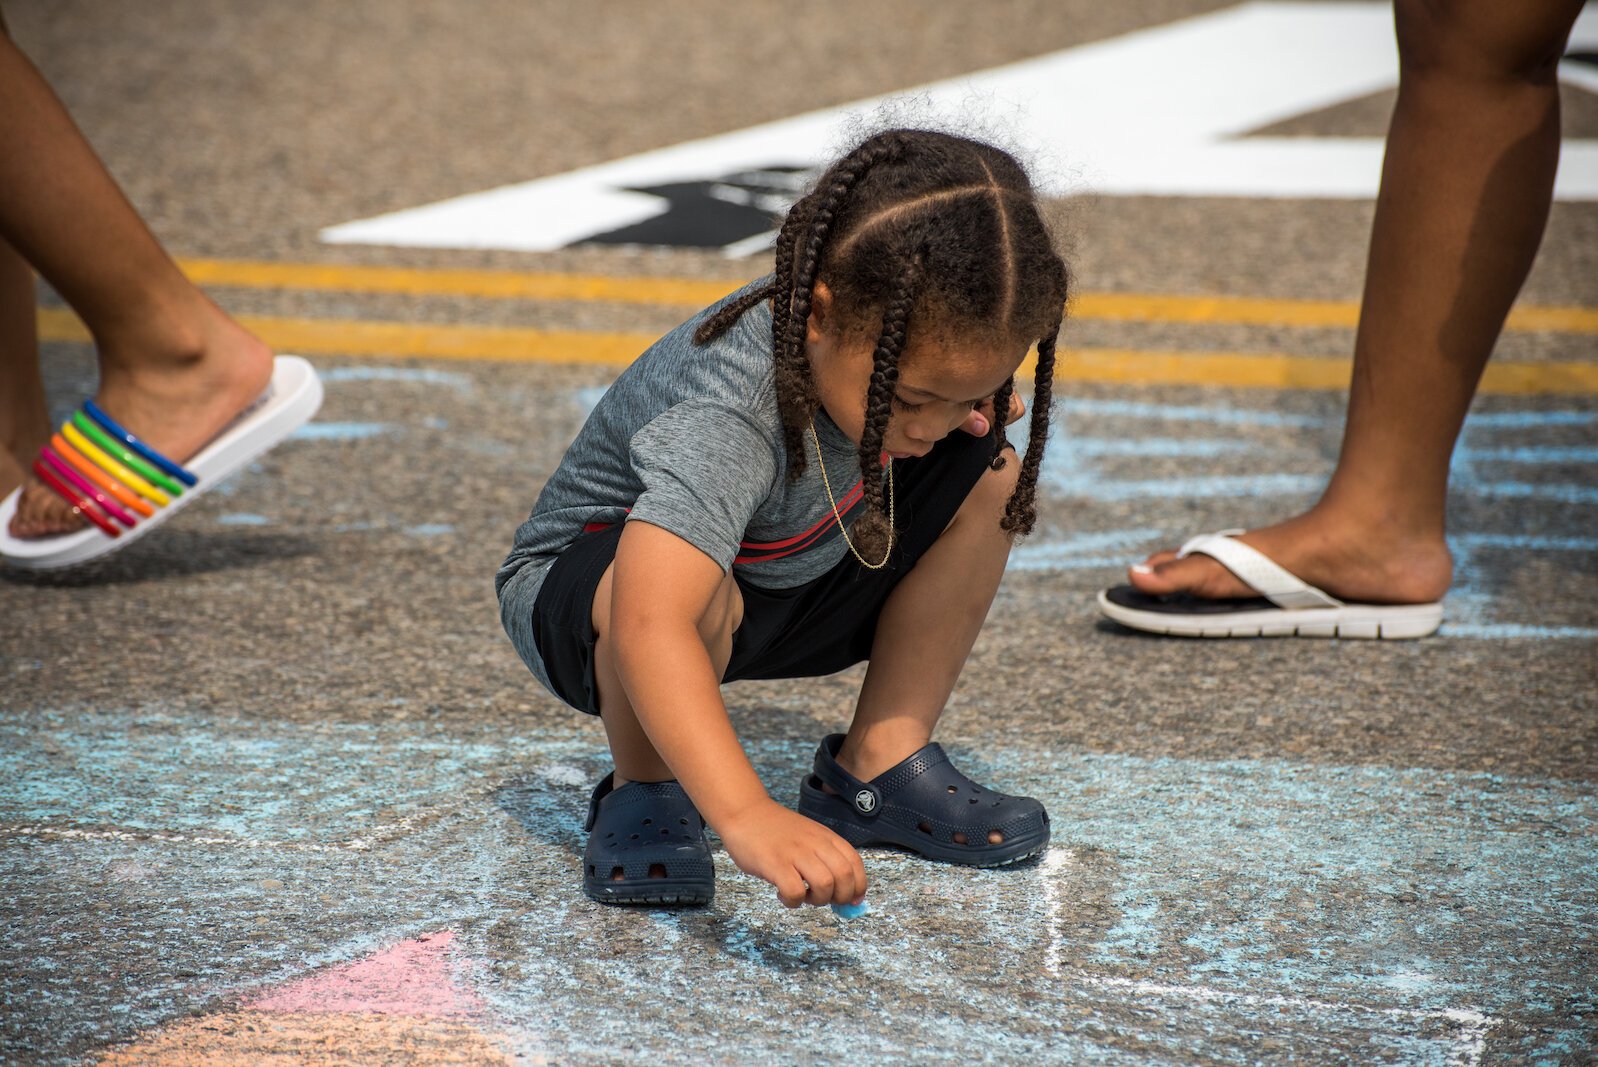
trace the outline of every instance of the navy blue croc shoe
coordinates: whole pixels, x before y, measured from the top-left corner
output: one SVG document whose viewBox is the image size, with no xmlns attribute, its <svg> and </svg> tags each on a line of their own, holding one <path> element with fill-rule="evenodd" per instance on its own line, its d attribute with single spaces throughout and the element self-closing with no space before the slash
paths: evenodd
<svg viewBox="0 0 1598 1067">
<path fill-rule="evenodd" d="M 1041 803 L 1031 798 L 1014 797 L 982 788 L 954 768 L 940 745 L 932 742 L 868 783 L 853 777 L 835 759 L 845 735 L 833 733 L 822 742 L 815 757 L 814 772 L 802 782 L 798 811 L 826 826 L 855 846 L 886 845 L 900 846 L 935 860 L 983 868 L 1010 864 L 1035 856 L 1046 847 L 1050 834 L 1048 816 Z"/>
<path fill-rule="evenodd" d="M 584 856 L 584 890 L 589 897 L 602 903 L 625 904 L 684 905 L 709 903 L 714 894 L 714 867 L 704 834 L 705 824 L 681 785 L 675 781 L 653 783 L 631 782 L 618 789 L 613 788 L 614 775 L 607 775 L 594 789 L 585 826 L 589 836 Z"/>
</svg>

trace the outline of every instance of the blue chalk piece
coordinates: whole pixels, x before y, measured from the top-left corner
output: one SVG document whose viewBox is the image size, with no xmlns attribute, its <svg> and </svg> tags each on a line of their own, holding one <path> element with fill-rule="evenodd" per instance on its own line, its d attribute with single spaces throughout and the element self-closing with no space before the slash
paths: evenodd
<svg viewBox="0 0 1598 1067">
<path fill-rule="evenodd" d="M 864 901 L 857 905 L 851 904 L 844 905 L 836 904 L 831 905 L 832 910 L 839 918 L 852 919 L 865 915 L 870 908 Z"/>
</svg>

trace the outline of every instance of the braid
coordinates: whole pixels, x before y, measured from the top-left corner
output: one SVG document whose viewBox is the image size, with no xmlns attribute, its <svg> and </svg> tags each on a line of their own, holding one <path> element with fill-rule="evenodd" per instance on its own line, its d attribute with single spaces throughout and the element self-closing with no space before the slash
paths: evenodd
<svg viewBox="0 0 1598 1067">
<path fill-rule="evenodd" d="M 864 423 L 859 448 L 865 513 L 852 525 L 851 531 L 856 550 L 865 558 L 874 560 L 888 553 L 893 532 L 885 507 L 881 455 L 885 433 L 891 417 L 892 401 L 898 381 L 898 364 L 905 345 L 921 264 L 919 255 L 910 262 L 896 279 L 883 315 L 882 326 L 873 355 L 873 368 L 867 392 Z"/>
<path fill-rule="evenodd" d="M 778 395 L 800 403 L 779 403 L 789 460 L 788 477 L 796 481 L 807 466 L 802 434 L 820 401 L 805 347 L 815 285 L 834 220 L 864 173 L 899 154 L 904 148 L 901 139 L 889 136 L 868 141 L 831 168 L 829 183 L 806 198 L 809 203 L 802 250 L 797 226 L 784 256 L 784 242 L 779 241 L 779 261 L 786 259 L 792 264 L 787 289 L 789 298 L 786 321 L 774 314 L 773 343 Z M 779 285 L 784 264 L 779 262 Z"/>
<path fill-rule="evenodd" d="M 1003 469 L 1006 462 L 1003 452 L 1009 445 L 1006 426 L 1009 412 L 1015 390 L 1015 380 L 1013 374 L 995 394 L 993 400 L 993 430 L 995 440 L 993 457 L 989 465 L 990 469 L 995 471 Z"/>
<path fill-rule="evenodd" d="M 694 334 L 694 344 L 703 345 L 719 337 L 750 308 L 764 300 L 773 298 L 779 290 L 775 282 L 756 289 L 749 290 L 726 304 L 699 325 Z"/>
<path fill-rule="evenodd" d="M 725 306 L 704 322 L 694 333 L 695 344 L 703 345 L 719 337 L 748 310 L 763 300 L 772 300 L 774 307 L 774 326 L 784 318 L 775 313 L 775 304 L 778 297 L 791 290 L 792 263 L 794 235 L 798 229 L 804 201 L 799 201 L 785 217 L 776 242 L 775 270 L 772 282 L 758 290 L 753 290 Z"/>
<path fill-rule="evenodd" d="M 1052 387 L 1058 331 L 1057 327 L 1038 343 L 1033 403 L 1026 451 L 1016 488 L 1007 502 L 1001 528 L 1019 538 L 1030 533 L 1036 521 L 1035 494 L 1038 476 L 1050 427 L 1050 410 L 1052 403 Z"/>
<path fill-rule="evenodd" d="M 796 204 L 785 221 L 776 245 L 775 276 L 776 293 L 773 298 L 772 342 L 774 378 L 787 458 L 787 475 L 790 480 L 797 480 L 807 468 L 807 458 L 803 437 L 804 428 L 819 403 L 808 359 L 804 358 L 804 333 L 800 337 L 797 352 L 789 340 L 795 291 L 794 280 L 795 248 L 814 198 L 813 194 Z"/>
</svg>

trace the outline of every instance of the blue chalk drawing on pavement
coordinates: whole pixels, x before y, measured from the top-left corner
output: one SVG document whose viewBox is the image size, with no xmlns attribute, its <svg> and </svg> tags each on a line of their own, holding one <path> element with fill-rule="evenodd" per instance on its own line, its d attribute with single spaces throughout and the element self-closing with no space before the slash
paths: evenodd
<svg viewBox="0 0 1598 1067">
<path fill-rule="evenodd" d="M 1488 638 L 1598 638 L 1598 628 L 1569 626 L 1538 626 L 1495 620 L 1493 616 L 1494 598 L 1487 589 L 1490 573 L 1483 560 L 1494 552 L 1581 553 L 1590 556 L 1598 551 L 1598 537 L 1551 537 L 1481 534 L 1456 534 L 1447 539 L 1455 562 L 1455 582 L 1447 600 L 1448 618 L 1445 631 L 1448 635 Z"/>
<path fill-rule="evenodd" d="M 394 432 L 399 427 L 386 423 L 360 422 L 311 422 L 303 426 L 292 435 L 294 440 L 356 440 L 374 437 Z"/>
<path fill-rule="evenodd" d="M 1411 768 L 1306 765 L 1276 760 L 1201 760 L 948 745 L 963 767 L 1040 799 L 1057 815 L 1055 841 L 1042 863 L 1006 872 L 973 871 L 872 850 L 871 914 L 826 938 L 719 854 L 717 905 L 703 911 L 617 914 L 582 900 L 576 878 L 587 789 L 609 764 L 598 735 L 563 740 L 536 732 L 450 729 L 427 723 L 276 722 L 147 709 L 22 712 L 0 721 L 0 839 L 39 841 L 36 847 L 0 849 L 0 881 L 18 886 L 53 839 L 125 842 L 150 864 L 203 847 L 216 889 L 185 902 L 195 922 L 217 921 L 240 895 L 257 896 L 264 849 L 276 877 L 291 881 L 297 856 L 342 856 L 390 874 L 374 885 L 352 878 L 351 894 L 407 892 L 415 909 L 476 917 L 494 935 L 506 978 L 482 980 L 495 1020 L 572 1051 L 624 1037 L 661 1008 L 662 984 L 680 980 L 669 960 L 693 951 L 718 980 L 692 993 L 707 1012 L 750 1020 L 753 1041 L 799 1041 L 790 1051 L 882 1047 L 860 983 L 902 991 L 922 1005 L 906 1047 L 960 1048 L 974 1037 L 1047 1063 L 1125 1057 L 1128 1040 L 1153 1060 L 1246 1062 L 1257 1034 L 1270 1032 L 1318 1059 L 1346 1058 L 1352 1046 L 1379 1061 L 1477 1063 L 1485 1045 L 1503 1060 L 1553 1058 L 1591 1045 L 1598 1022 L 1578 1009 L 1592 997 L 1588 961 L 1598 949 L 1598 797 L 1588 783 Z M 49 957 L 64 976 L 94 964 L 67 951 L 54 922 L 23 918 L 0 946 L 0 965 Z M 749 753 L 768 783 L 796 780 L 808 764 L 813 738 L 756 740 Z M 787 996 L 797 974 L 809 974 L 815 1015 L 773 1027 L 750 992 Z M 982 948 L 982 975 L 940 963 L 926 923 Z M 104 879 L 95 863 L 54 867 L 47 894 Z M 627 953 L 594 953 L 592 940 L 626 922 Z M 57 996 L 90 996 L 101 978 L 83 970 Z"/>
<path fill-rule="evenodd" d="M 365 836 L 376 823 L 414 813 L 417 805 L 436 794 L 439 778 L 464 781 L 505 757 L 501 745 L 478 744 L 412 723 L 392 728 L 345 723 L 313 727 L 261 723 L 230 729 L 158 710 L 79 707 L 12 715 L 0 721 L 0 823 L 84 828 L 109 827 L 128 832 L 219 833 L 245 840 L 340 842 Z M 315 773 L 308 774 L 304 755 L 317 752 Z"/>
<path fill-rule="evenodd" d="M 608 390 L 608 386 L 602 385 L 579 388 L 574 391 L 571 398 L 573 403 L 582 413 L 584 420 L 591 413 L 600 400 Z"/>
<path fill-rule="evenodd" d="M 1243 408 L 1231 408 L 1196 405 L 1170 405 L 1120 400 L 1066 398 L 1055 400 L 1055 411 L 1063 415 L 1084 414 L 1158 420 L 1168 422 L 1194 421 L 1214 424 L 1277 427 L 1318 427 L 1328 423 L 1323 417 Z M 1011 436 L 1025 440 L 1026 423 L 1017 424 Z"/>
</svg>

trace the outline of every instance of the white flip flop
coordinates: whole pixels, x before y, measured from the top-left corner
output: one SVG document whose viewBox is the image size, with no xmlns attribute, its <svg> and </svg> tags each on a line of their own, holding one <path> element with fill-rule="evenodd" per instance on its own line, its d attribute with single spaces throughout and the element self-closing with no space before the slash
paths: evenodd
<svg viewBox="0 0 1598 1067">
<path fill-rule="evenodd" d="M 1439 629 L 1443 614 L 1442 602 L 1396 605 L 1346 603 L 1308 584 L 1250 546 L 1234 538 L 1244 530 L 1231 530 L 1197 536 L 1180 548 L 1179 559 L 1197 552 L 1214 558 L 1260 595 L 1251 598 L 1209 599 L 1183 594 L 1160 596 L 1143 593 L 1128 585 L 1100 591 L 1097 601 L 1103 615 L 1128 628 L 1162 635 L 1215 638 L 1292 636 L 1379 639 L 1413 639 L 1427 636 Z"/>
<path fill-rule="evenodd" d="M 88 402 L 53 439 L 66 444 L 46 446 L 35 466 L 41 477 L 60 483 L 64 490 L 79 497 L 77 511 L 92 522 L 86 529 L 40 538 L 15 538 L 7 532 L 22 492 L 19 488 L 0 502 L 0 562 L 25 570 L 50 570 L 82 564 L 121 549 L 162 524 L 185 505 L 287 438 L 317 412 L 323 397 L 322 385 L 310 364 L 300 356 L 277 355 L 271 380 L 264 394 L 186 464 L 175 465 L 138 442 Z"/>
</svg>

